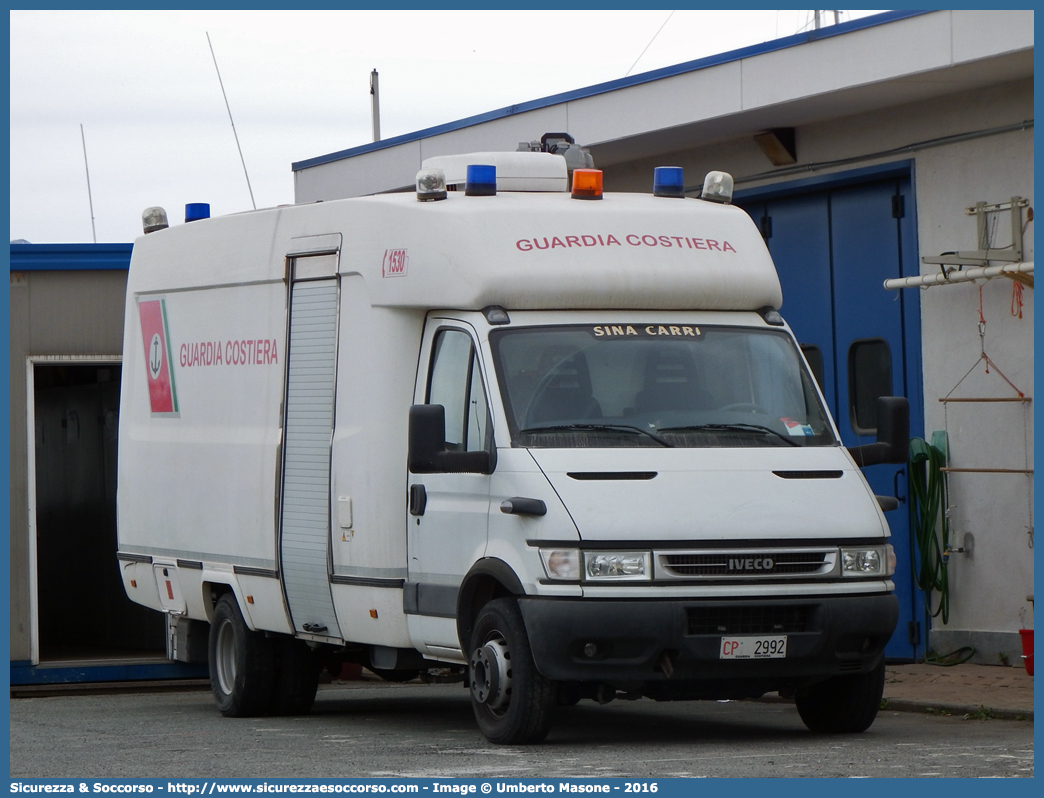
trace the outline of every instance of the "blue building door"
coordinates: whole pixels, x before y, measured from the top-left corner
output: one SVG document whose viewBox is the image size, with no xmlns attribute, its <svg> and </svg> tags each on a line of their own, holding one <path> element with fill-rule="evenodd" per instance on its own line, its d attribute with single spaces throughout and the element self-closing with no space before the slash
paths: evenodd
<svg viewBox="0 0 1044 798">
<path fill-rule="evenodd" d="M 923 436 L 918 292 L 894 292 L 883 289 L 884 279 L 918 274 L 914 198 L 907 168 L 891 172 L 844 176 L 832 183 L 819 180 L 738 193 L 736 203 L 747 211 L 762 231 L 778 270 L 783 290 L 782 314 L 794 330 L 835 417 L 845 446 L 872 442 L 876 435 L 876 398 L 882 395 L 901 395 L 910 398 L 912 435 Z M 887 514 L 898 562 L 894 579 L 900 606 L 899 626 L 885 650 L 888 658 L 917 658 L 925 631 L 923 600 L 913 580 L 914 549 L 910 528 L 905 465 L 877 465 L 863 470 L 874 493 L 900 498 L 900 508 Z"/>
</svg>

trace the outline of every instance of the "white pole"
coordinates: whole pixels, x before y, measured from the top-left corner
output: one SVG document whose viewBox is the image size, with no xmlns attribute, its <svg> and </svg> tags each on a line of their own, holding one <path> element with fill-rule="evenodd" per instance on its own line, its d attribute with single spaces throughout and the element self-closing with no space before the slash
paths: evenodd
<svg viewBox="0 0 1044 798">
<path fill-rule="evenodd" d="M 379 99 L 378 73 L 376 69 L 371 71 L 370 79 L 371 109 L 372 115 L 372 133 L 374 142 L 380 141 L 380 122 Z"/>
<path fill-rule="evenodd" d="M 949 272 L 945 275 L 941 272 L 932 273 L 902 278 L 884 280 L 884 288 L 888 290 L 894 290 L 913 287 L 925 287 L 934 285 L 951 284 L 973 281 L 979 279 L 989 279 L 1006 274 L 1018 273 L 1027 274 L 1034 274 L 1034 262 L 1022 262 L 1024 263 L 1001 264 L 985 267 L 981 267 Z"/>
</svg>

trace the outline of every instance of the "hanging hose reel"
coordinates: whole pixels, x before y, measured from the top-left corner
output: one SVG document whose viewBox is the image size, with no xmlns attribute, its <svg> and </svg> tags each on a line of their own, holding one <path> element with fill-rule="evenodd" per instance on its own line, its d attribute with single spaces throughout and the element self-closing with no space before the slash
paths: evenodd
<svg viewBox="0 0 1044 798">
<path fill-rule="evenodd" d="M 933 617 L 941 617 L 943 624 L 947 623 L 949 614 L 949 597 L 946 553 L 949 547 L 949 524 L 946 516 L 947 496 L 945 476 L 942 471 L 946 464 L 946 433 L 936 433 L 933 437 L 934 445 L 920 438 L 911 439 L 909 465 L 911 503 L 910 510 L 917 552 L 917 560 L 914 572 L 917 586 L 924 591 L 926 610 Z M 933 603 L 933 592 L 938 595 Z"/>
</svg>

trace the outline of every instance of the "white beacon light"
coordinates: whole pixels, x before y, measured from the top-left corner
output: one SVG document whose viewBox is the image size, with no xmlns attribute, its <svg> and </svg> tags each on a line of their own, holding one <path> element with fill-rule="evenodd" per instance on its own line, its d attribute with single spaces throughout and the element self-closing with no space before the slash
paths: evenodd
<svg viewBox="0 0 1044 798">
<path fill-rule="evenodd" d="M 701 196 L 702 199 L 725 204 L 731 203 L 734 183 L 732 176 L 726 172 L 712 171 L 706 175 Z"/>
<path fill-rule="evenodd" d="M 148 208 L 142 213 L 142 221 L 144 233 L 148 234 L 168 227 L 168 219 L 165 210 L 161 207 L 156 206 Z"/>
<path fill-rule="evenodd" d="M 438 168 L 421 169 L 416 176 L 416 191 L 418 201 L 432 201 L 443 200 L 447 198 L 446 178 L 442 169 Z"/>
</svg>

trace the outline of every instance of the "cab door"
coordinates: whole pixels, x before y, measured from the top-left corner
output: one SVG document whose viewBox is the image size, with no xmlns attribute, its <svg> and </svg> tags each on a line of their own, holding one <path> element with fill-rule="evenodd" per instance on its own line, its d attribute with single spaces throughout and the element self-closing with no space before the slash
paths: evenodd
<svg viewBox="0 0 1044 798">
<path fill-rule="evenodd" d="M 433 654 L 453 659 L 458 646 L 455 618 L 460 585 L 473 564 L 485 554 L 490 497 L 490 475 L 483 473 L 452 473 L 448 471 L 408 474 L 408 583 L 404 586 L 406 610 L 415 644 Z M 445 412 L 445 447 L 448 452 L 493 452 L 489 407 L 475 330 L 459 320 L 431 319 L 426 330 L 422 346 L 415 403 L 442 406 Z"/>
</svg>

